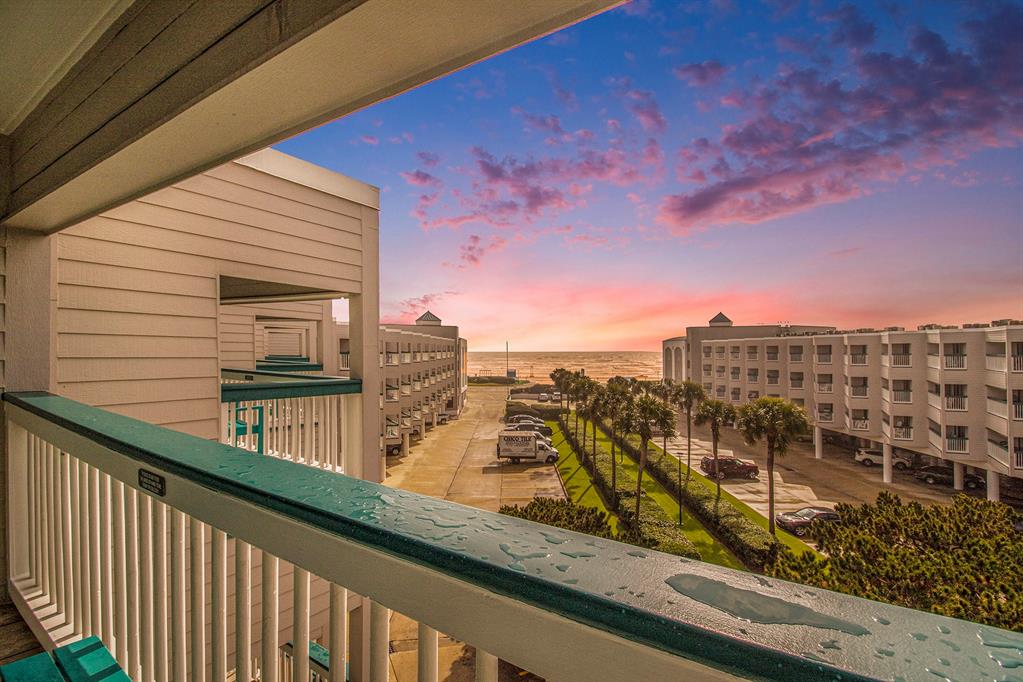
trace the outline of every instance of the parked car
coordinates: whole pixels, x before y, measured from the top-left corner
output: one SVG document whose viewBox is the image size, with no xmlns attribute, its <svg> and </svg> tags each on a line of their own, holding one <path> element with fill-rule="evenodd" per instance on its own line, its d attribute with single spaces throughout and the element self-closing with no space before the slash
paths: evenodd
<svg viewBox="0 0 1023 682">
<path fill-rule="evenodd" d="M 550 400 L 550 395 L 547 393 L 540 393 L 538 397 L 538 402 L 549 402 Z"/>
<path fill-rule="evenodd" d="M 520 422 L 522 423 L 507 424 L 505 431 L 514 431 L 537 432 L 541 434 L 545 437 L 550 438 L 553 434 L 553 430 L 548 426 L 527 422 Z"/>
<path fill-rule="evenodd" d="M 808 534 L 814 521 L 833 522 L 840 520 L 840 516 L 832 509 L 824 507 L 806 507 L 793 512 L 777 514 L 775 520 L 777 526 L 799 537 L 803 537 Z"/>
<path fill-rule="evenodd" d="M 916 478 L 930 485 L 940 484 L 950 485 L 954 483 L 954 477 L 953 468 L 949 466 L 936 465 L 922 468 L 915 473 Z M 985 480 L 981 477 L 975 474 L 969 473 L 964 473 L 963 482 L 965 490 L 973 490 L 981 488 L 985 486 Z"/>
<path fill-rule="evenodd" d="M 719 457 L 715 468 L 714 457 L 702 457 L 700 469 L 709 476 L 720 479 L 729 478 L 741 478 L 756 479 L 759 475 L 759 467 L 753 462 L 732 457 Z"/>
<path fill-rule="evenodd" d="M 809 443 L 813 443 L 813 434 L 810 432 L 804 432 L 795 435 L 794 439 L 796 442 Z"/>
<path fill-rule="evenodd" d="M 541 418 L 526 414 L 522 414 L 516 415 L 507 418 L 506 422 L 510 424 L 521 423 L 531 423 L 539 425 L 544 425 L 544 422 Z"/>
<path fill-rule="evenodd" d="M 562 396 L 561 392 L 557 391 L 555 391 L 551 396 L 551 400 L 553 401 L 560 402 L 562 398 Z"/>
<path fill-rule="evenodd" d="M 854 460 L 867 467 L 883 464 L 883 450 L 864 448 L 859 448 L 854 455 Z M 892 459 L 892 464 L 893 468 L 901 471 L 909 469 L 913 466 L 913 458 L 901 451 L 893 450 Z"/>
<path fill-rule="evenodd" d="M 439 413 L 436 417 L 436 424 L 440 425 L 441 424 L 445 424 L 449 422 L 450 416 L 445 413 Z"/>
</svg>

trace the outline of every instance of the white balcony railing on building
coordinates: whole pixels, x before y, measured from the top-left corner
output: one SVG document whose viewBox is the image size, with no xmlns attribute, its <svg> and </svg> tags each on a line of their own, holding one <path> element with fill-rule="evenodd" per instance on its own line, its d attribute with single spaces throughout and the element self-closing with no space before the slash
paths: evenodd
<svg viewBox="0 0 1023 682">
<path fill-rule="evenodd" d="M 1003 355 L 987 355 L 985 358 L 985 369 L 993 371 L 1006 371 L 1006 357 Z"/>
<path fill-rule="evenodd" d="M 868 386 L 862 385 L 850 385 L 850 395 L 853 397 L 868 397 Z"/>
<path fill-rule="evenodd" d="M 857 418 L 852 418 L 850 421 L 850 426 L 851 430 L 865 431 L 869 430 L 869 419 Z"/>
<path fill-rule="evenodd" d="M 820 422 L 829 423 L 833 422 L 834 416 L 833 411 L 817 411 L 817 420 Z"/>
<path fill-rule="evenodd" d="M 221 373 L 221 422 L 224 430 L 220 441 L 232 446 L 317 467 L 340 471 L 347 456 L 344 445 L 346 434 L 361 410 L 360 394 L 362 389 L 361 381 L 336 377 L 295 375 L 257 370 L 224 369 Z"/>
<path fill-rule="evenodd" d="M 968 438 L 952 437 L 946 437 L 946 451 L 950 453 L 967 453 L 969 450 L 969 443 Z"/>
<path fill-rule="evenodd" d="M 892 390 L 892 402 L 897 403 L 912 403 L 912 390 Z"/>
<path fill-rule="evenodd" d="M 790 379 L 790 388 L 795 389 L 802 389 L 804 385 L 804 381 L 801 379 Z"/>
<path fill-rule="evenodd" d="M 351 370 L 350 357 L 350 352 L 341 352 L 339 355 L 339 369 L 344 370 Z"/>
<path fill-rule="evenodd" d="M 769 361 L 777 361 L 779 358 L 779 354 L 776 352 L 767 352 L 766 355 L 766 360 Z"/>
<path fill-rule="evenodd" d="M 789 357 L 789 361 L 792 363 L 799 363 L 803 361 L 803 356 L 800 352 L 799 354 L 791 354 Z"/>
<path fill-rule="evenodd" d="M 987 456 L 1008 467 L 1009 461 L 1009 456 L 1007 443 L 998 442 L 988 439 L 987 444 Z"/>
<path fill-rule="evenodd" d="M 909 354 L 894 354 L 890 356 L 891 360 L 890 364 L 894 367 L 902 367 L 904 368 L 912 366 L 912 356 Z"/>
<path fill-rule="evenodd" d="M 821 393 L 833 393 L 833 383 L 827 383 L 817 382 L 815 385 L 816 392 Z"/>
<path fill-rule="evenodd" d="M 775 376 L 770 376 L 770 374 L 767 378 L 766 383 L 769 385 L 778 385 L 779 383 L 779 377 Z"/>
<path fill-rule="evenodd" d="M 816 359 L 817 364 L 831 364 L 832 360 L 832 354 L 817 354 Z"/>
<path fill-rule="evenodd" d="M 10 588 L 17 604 L 45 646 L 97 634 L 133 679 L 306 681 L 314 674 L 336 682 L 346 679 L 346 652 L 367 652 L 352 659 L 351 679 L 387 680 L 389 668 L 389 624 L 392 610 L 418 622 L 419 680 L 438 679 L 438 633 L 475 646 L 476 680 L 497 682 L 498 658 L 550 680 L 766 679 L 784 670 L 795 679 L 910 677 L 933 659 L 933 649 L 910 634 L 939 631 L 961 651 L 941 673 L 961 679 L 999 677 L 999 643 L 1015 641 L 1013 633 L 990 627 L 980 639 L 975 624 L 749 574 L 594 537 L 466 507 L 222 445 L 45 394 L 6 394 L 6 466 L 8 491 Z M 736 604 L 757 604 L 786 613 L 785 624 L 759 623 L 754 627 Z M 898 633 L 902 642 L 897 660 L 869 655 Z M 830 643 L 823 656 L 806 657 L 804 651 L 818 650 L 823 626 Z M 362 619 L 358 628 L 347 627 L 357 614 Z"/>
<path fill-rule="evenodd" d="M 967 365 L 967 355 L 944 355 L 944 369 L 953 369 L 957 370 L 966 369 Z"/>
<path fill-rule="evenodd" d="M 850 365 L 867 365 L 867 354 L 850 354 Z"/>
<path fill-rule="evenodd" d="M 1023 355 L 1012 355 L 1012 372 L 1023 372 Z"/>
<path fill-rule="evenodd" d="M 1014 402 L 1012 407 L 1013 409 L 1012 415 L 1014 420 L 1023 420 L 1023 402 Z"/>
<path fill-rule="evenodd" d="M 941 395 L 935 392 L 928 391 L 927 396 L 927 401 L 929 406 L 940 410 L 941 404 Z"/>
<path fill-rule="evenodd" d="M 913 440 L 913 427 L 904 427 L 896 426 L 892 428 L 892 438 L 899 440 Z"/>
<path fill-rule="evenodd" d="M 1008 417 L 1008 409 L 1007 402 L 1003 400 L 996 400 L 991 398 L 987 398 L 987 411 L 991 414 L 1004 418 Z"/>
<path fill-rule="evenodd" d="M 945 408 L 946 410 L 955 411 L 966 411 L 967 409 L 968 401 L 966 396 L 945 396 L 944 400 Z"/>
<path fill-rule="evenodd" d="M 400 358 L 399 353 L 394 353 L 389 352 L 385 354 L 385 364 L 391 366 L 399 364 Z"/>
<path fill-rule="evenodd" d="M 759 375 L 757 374 L 747 374 L 746 381 L 748 383 L 758 383 L 759 381 Z"/>
</svg>

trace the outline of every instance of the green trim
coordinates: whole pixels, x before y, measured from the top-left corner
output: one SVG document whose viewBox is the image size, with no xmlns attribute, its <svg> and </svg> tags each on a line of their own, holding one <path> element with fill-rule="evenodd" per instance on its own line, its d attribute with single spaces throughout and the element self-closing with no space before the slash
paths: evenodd
<svg viewBox="0 0 1023 682">
<path fill-rule="evenodd" d="M 317 378 L 302 377 L 304 379 L 291 382 L 240 383 L 229 383 L 221 384 L 221 402 L 242 402 L 247 401 L 349 394 L 357 394 L 362 392 L 362 383 L 361 379 Z"/>
<path fill-rule="evenodd" d="M 138 462 L 274 512 L 279 515 L 544 610 L 735 674 L 772 679 L 801 680 L 922 679 L 929 668 L 954 679 L 992 679 L 1006 674 L 997 661 L 1023 645 L 1021 634 L 719 567 L 496 514 L 269 457 L 173 431 L 45 393 L 7 393 L 3 400 Z"/>
<path fill-rule="evenodd" d="M 300 362 L 309 363 L 309 356 L 278 355 L 266 355 L 263 359 L 270 361 Z"/>
<path fill-rule="evenodd" d="M 0 681 L 5 682 L 65 682 L 64 678 L 48 653 L 44 652 L 0 666 Z"/>
<path fill-rule="evenodd" d="M 225 372 L 263 377 L 278 378 L 285 380 L 296 381 L 328 380 L 347 379 L 344 377 L 340 377 L 325 375 L 308 375 L 285 371 L 274 371 L 257 369 L 221 368 L 222 379 Z"/>
<path fill-rule="evenodd" d="M 323 371 L 323 365 L 319 363 L 297 362 L 284 362 L 280 361 L 268 362 L 263 362 L 257 361 L 256 365 L 257 369 L 264 370 L 285 372 L 290 371 L 294 372 L 299 371 Z"/>
<path fill-rule="evenodd" d="M 130 678 L 123 671 L 98 637 L 92 636 L 54 650 L 54 659 L 58 667 L 68 682 L 131 682 Z"/>
</svg>

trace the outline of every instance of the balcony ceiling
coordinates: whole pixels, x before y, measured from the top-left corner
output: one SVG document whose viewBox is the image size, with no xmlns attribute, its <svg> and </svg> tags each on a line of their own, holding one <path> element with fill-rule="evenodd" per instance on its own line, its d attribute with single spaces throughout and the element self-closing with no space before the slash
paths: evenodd
<svg viewBox="0 0 1023 682">
<path fill-rule="evenodd" d="M 254 0 L 247 2 L 98 2 L 4 2 L 0 23 L 3 71 L 26 81 L 3 109 L 8 126 L 21 120 L 0 143 L 0 221 L 9 226 L 53 232 L 172 183 L 385 99 L 618 4 L 622 0 L 431 0 L 324 0 L 317 2 Z M 56 38 L 50 24 L 62 25 L 48 11 L 77 16 L 78 4 L 89 7 Z M 29 69 L 39 44 L 68 43 Z M 6 50 L 19 56 L 10 69 Z"/>
<path fill-rule="evenodd" d="M 344 293 L 333 291 L 324 291 L 296 285 L 276 282 L 260 281 L 242 278 L 226 276 L 220 276 L 220 303 L 227 304 L 275 303 L 277 302 L 326 300 L 344 297 Z"/>
</svg>

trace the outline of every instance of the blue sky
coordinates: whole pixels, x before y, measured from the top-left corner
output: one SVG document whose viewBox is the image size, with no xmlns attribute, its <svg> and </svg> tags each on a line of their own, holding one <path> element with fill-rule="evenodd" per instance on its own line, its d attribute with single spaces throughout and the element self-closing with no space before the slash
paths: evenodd
<svg viewBox="0 0 1023 682">
<path fill-rule="evenodd" d="M 860 327 L 974 321 L 1023 316 L 1023 155 L 1023 11 L 1018 3 L 775 2 L 633 2 L 277 145 L 278 149 L 381 187 L 382 317 L 404 321 L 428 308 L 458 325 L 477 350 L 502 348 L 505 338 L 520 350 L 650 350 L 686 325 L 702 323 L 721 308 L 739 323 L 786 321 Z"/>
</svg>

